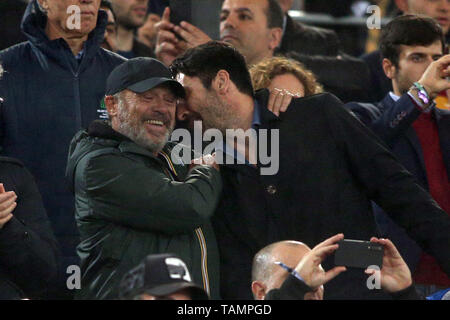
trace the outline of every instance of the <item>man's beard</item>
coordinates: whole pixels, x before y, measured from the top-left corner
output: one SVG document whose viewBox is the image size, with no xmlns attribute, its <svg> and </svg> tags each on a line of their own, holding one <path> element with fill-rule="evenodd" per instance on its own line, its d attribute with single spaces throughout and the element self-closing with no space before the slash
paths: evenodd
<svg viewBox="0 0 450 320">
<path fill-rule="evenodd" d="M 238 118 L 234 115 L 231 109 L 231 106 L 227 105 L 220 100 L 215 92 L 210 89 L 204 105 L 199 108 L 199 113 L 202 119 L 202 122 L 204 129 L 217 129 L 225 135 L 227 129 L 235 129 L 240 128 L 240 122 Z"/>
<path fill-rule="evenodd" d="M 129 30 L 134 30 L 143 26 L 145 22 L 145 20 L 141 21 L 143 22 L 138 22 L 134 21 L 131 17 L 131 10 L 129 14 L 130 15 L 126 15 L 120 18 L 120 20 L 118 20 L 118 22 L 124 29 Z"/>
<path fill-rule="evenodd" d="M 412 82 L 404 76 L 400 74 L 400 70 L 397 70 L 395 76 L 395 81 L 396 79 L 398 89 L 401 95 L 407 93 L 413 84 L 413 82 Z"/>
<path fill-rule="evenodd" d="M 119 132 L 127 137 L 133 141 L 138 145 L 148 150 L 153 153 L 157 153 L 161 151 L 169 140 L 171 133 L 174 129 L 173 126 L 168 129 L 164 137 L 160 142 L 154 141 L 149 138 L 144 123 L 139 123 L 139 119 L 137 117 L 133 117 L 127 110 L 123 102 L 124 101 L 119 100 L 118 111 L 118 119 L 120 123 L 118 129 Z"/>
</svg>

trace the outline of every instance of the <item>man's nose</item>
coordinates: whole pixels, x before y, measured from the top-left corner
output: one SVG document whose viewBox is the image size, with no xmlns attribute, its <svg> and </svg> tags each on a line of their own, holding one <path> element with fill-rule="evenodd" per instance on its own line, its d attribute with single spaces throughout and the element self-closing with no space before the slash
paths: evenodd
<svg viewBox="0 0 450 320">
<path fill-rule="evenodd" d="M 439 5 L 438 10 L 448 12 L 450 11 L 450 1 L 448 0 L 441 0 Z"/>
<path fill-rule="evenodd" d="M 226 19 L 222 21 L 222 24 L 223 28 L 235 28 L 236 25 L 235 20 L 235 19 L 232 14 L 229 14 Z"/>
</svg>

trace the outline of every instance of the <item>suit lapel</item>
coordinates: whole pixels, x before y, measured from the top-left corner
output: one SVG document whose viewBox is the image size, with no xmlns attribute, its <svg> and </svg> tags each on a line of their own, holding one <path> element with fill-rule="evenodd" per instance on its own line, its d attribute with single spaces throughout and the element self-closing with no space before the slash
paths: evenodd
<svg viewBox="0 0 450 320">
<path fill-rule="evenodd" d="M 435 108 L 434 113 L 436 119 L 438 130 L 441 149 L 443 157 L 444 164 L 446 168 L 449 179 L 450 181 L 450 111 L 447 111 Z"/>
<path fill-rule="evenodd" d="M 424 172 L 426 172 L 425 168 L 425 164 L 422 149 L 420 143 L 420 142 L 414 129 L 411 125 L 405 132 L 405 136 L 408 141 L 414 150 L 418 158 Z M 395 102 L 391 97 L 389 93 L 383 100 L 381 104 L 381 105 L 384 109 L 384 110 L 395 107 L 394 106 Z"/>
</svg>

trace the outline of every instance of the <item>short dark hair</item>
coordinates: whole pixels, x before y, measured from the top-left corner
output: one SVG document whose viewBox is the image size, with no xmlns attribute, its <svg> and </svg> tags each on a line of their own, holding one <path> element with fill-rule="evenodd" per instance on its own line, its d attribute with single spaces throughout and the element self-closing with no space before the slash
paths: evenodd
<svg viewBox="0 0 450 320">
<path fill-rule="evenodd" d="M 380 49 L 383 58 L 389 59 L 392 62 L 394 66 L 398 66 L 400 51 L 400 45 L 413 46 L 428 46 L 439 40 L 442 44 L 442 50 L 445 51 L 445 37 L 442 29 L 438 22 L 432 18 L 421 15 L 403 15 L 395 18 L 384 27 L 381 32 Z"/>
<path fill-rule="evenodd" d="M 217 41 L 210 41 L 210 42 L 188 50 L 174 61 L 170 67 L 173 76 L 182 73 L 190 77 L 198 77 L 202 82 L 203 86 L 207 89 L 211 88 L 212 81 L 220 70 L 225 70 L 229 73 L 231 81 L 234 83 L 240 92 L 253 97 L 254 93 L 249 71 L 246 64 L 245 59 L 237 50 L 228 43 Z"/>
<path fill-rule="evenodd" d="M 283 24 L 284 16 L 282 9 L 278 1 L 279 0 L 267 0 L 268 2 L 268 6 L 266 10 L 266 14 L 268 26 L 268 28 L 283 28 Z"/>
</svg>

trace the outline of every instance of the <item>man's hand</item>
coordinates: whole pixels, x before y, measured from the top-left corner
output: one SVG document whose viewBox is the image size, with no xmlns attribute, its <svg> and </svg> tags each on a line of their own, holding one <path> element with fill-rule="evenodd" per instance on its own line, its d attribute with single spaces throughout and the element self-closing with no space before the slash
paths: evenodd
<svg viewBox="0 0 450 320">
<path fill-rule="evenodd" d="M 412 280 L 411 273 L 407 265 L 394 245 L 389 239 L 380 239 L 372 237 L 370 241 L 376 243 L 378 243 L 384 246 L 383 266 L 381 270 L 381 286 L 386 292 L 393 293 L 405 289 L 412 285 Z M 372 269 L 368 269 L 364 272 L 371 275 L 375 273 L 376 271 Z"/>
<path fill-rule="evenodd" d="M 179 26 L 174 26 L 174 31 L 185 40 L 180 42 L 180 46 L 185 50 L 204 44 L 212 40 L 208 35 L 198 28 L 188 22 L 182 21 Z"/>
<path fill-rule="evenodd" d="M 185 49 L 182 49 L 187 46 L 181 43 L 182 40 L 179 40 L 174 33 L 174 29 L 175 25 L 170 22 L 170 8 L 166 7 L 163 14 L 162 18 L 160 22 L 156 23 L 155 27 L 157 30 L 157 38 L 155 52 L 157 58 L 167 66 L 169 66 L 177 56 L 183 53 Z"/>
<path fill-rule="evenodd" d="M 149 47 L 153 49 L 155 47 L 156 43 L 158 28 L 157 30 L 156 24 L 161 21 L 161 18 L 156 14 L 149 14 L 146 21 L 144 25 L 138 29 L 137 34 L 140 41 Z"/>
<path fill-rule="evenodd" d="M 13 217 L 12 213 L 14 209 L 15 209 L 17 205 L 16 201 L 17 197 L 14 191 L 6 192 L 3 185 L 3 184 L 0 183 L 0 229 L 2 229 L 7 222 Z"/>
<path fill-rule="evenodd" d="M 423 85 L 430 97 L 430 98 L 434 99 L 441 92 L 445 90 L 450 89 L 450 81 L 446 78 L 450 76 L 450 55 L 446 55 L 431 63 L 426 70 L 418 82 Z"/>
<path fill-rule="evenodd" d="M 334 278 L 342 272 L 346 271 L 346 267 L 340 266 L 325 272 L 321 265 L 324 259 L 338 248 L 338 244 L 335 243 L 344 239 L 344 234 L 337 234 L 319 244 L 303 257 L 295 269 L 303 279 L 305 283 L 314 291 L 318 290 L 321 286 Z"/>
<path fill-rule="evenodd" d="M 192 160 L 189 169 L 191 169 L 198 165 L 206 165 L 210 166 L 214 168 L 218 171 L 220 171 L 220 168 L 218 164 L 216 163 L 215 154 L 211 155 L 204 155 L 203 157 L 195 159 Z"/>
<path fill-rule="evenodd" d="M 293 98 L 299 98 L 302 96 L 298 94 L 294 94 L 285 89 L 281 89 L 275 88 L 274 89 L 270 91 L 270 94 L 268 102 L 268 110 L 272 112 L 276 115 L 279 116 L 281 111 L 282 112 L 286 112 Z"/>
</svg>

